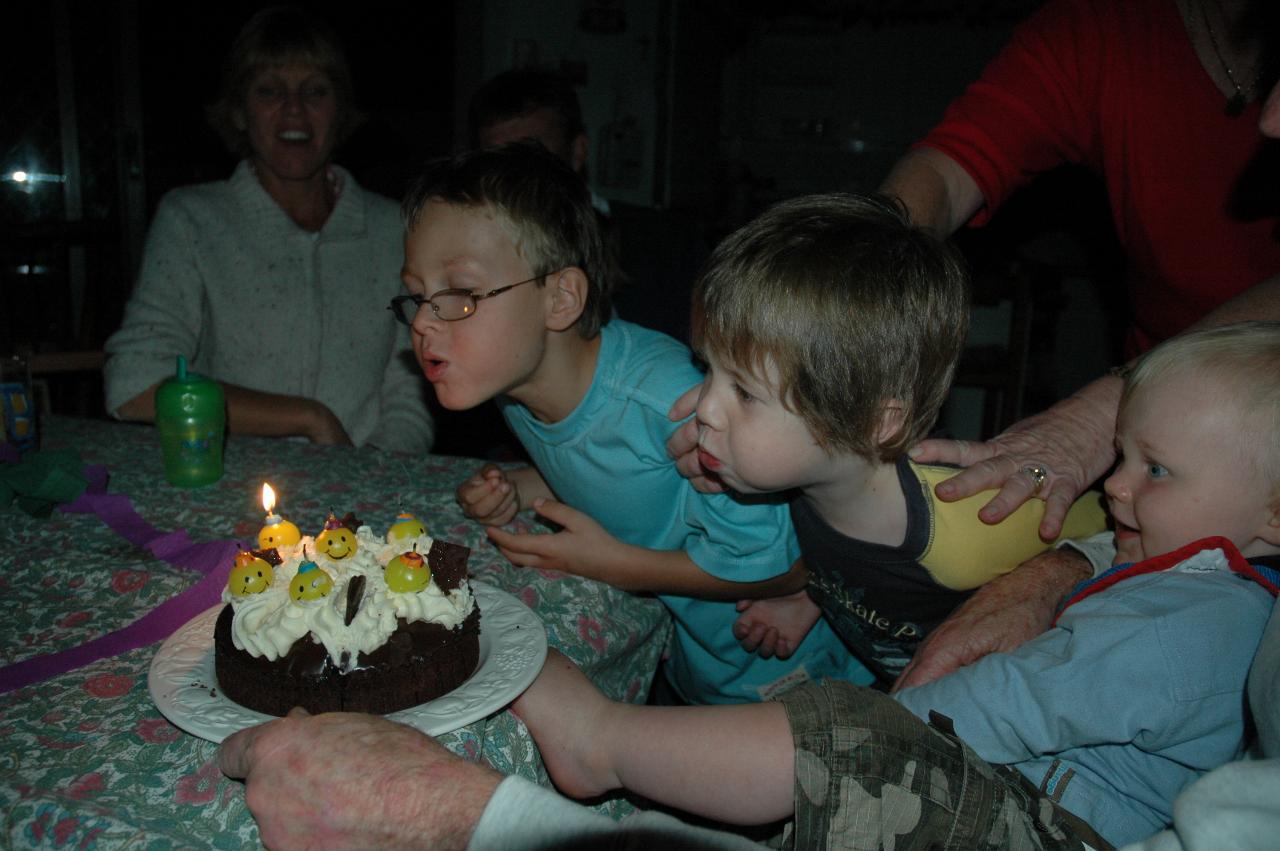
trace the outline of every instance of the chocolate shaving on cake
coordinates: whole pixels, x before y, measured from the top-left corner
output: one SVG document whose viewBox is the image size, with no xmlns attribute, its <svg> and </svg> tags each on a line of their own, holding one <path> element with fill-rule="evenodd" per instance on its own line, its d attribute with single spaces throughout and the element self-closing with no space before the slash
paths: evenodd
<svg viewBox="0 0 1280 851">
<path fill-rule="evenodd" d="M 346 608 L 344 618 L 344 625 L 350 625 L 357 613 L 365 591 L 366 577 L 362 575 L 357 575 L 352 577 L 347 586 Z"/>
<path fill-rule="evenodd" d="M 347 512 L 340 521 L 342 526 L 355 532 L 360 526 L 364 525 L 354 514 L 353 512 Z"/>
<path fill-rule="evenodd" d="M 277 548 L 271 547 L 272 548 L 250 550 L 250 553 L 254 556 L 262 559 L 274 567 L 282 564 L 283 560 L 279 553 Z"/>
<path fill-rule="evenodd" d="M 432 546 L 426 555 L 427 563 L 431 570 L 433 580 L 441 590 L 448 591 L 457 588 L 467 576 L 468 559 L 470 552 L 470 548 L 433 538 Z"/>
</svg>

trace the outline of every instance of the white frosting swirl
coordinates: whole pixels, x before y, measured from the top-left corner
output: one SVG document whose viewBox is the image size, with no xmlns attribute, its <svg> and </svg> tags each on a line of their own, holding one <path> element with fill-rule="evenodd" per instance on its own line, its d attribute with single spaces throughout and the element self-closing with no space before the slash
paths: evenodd
<svg viewBox="0 0 1280 851">
<path fill-rule="evenodd" d="M 388 543 L 375 536 L 366 525 L 357 530 L 358 552 L 344 559 L 334 560 L 316 551 L 313 538 L 305 536 L 297 547 L 281 549 L 282 564 L 275 568 L 273 584 L 261 593 L 235 597 L 225 588 L 221 598 L 233 608 L 232 638 L 235 646 L 251 655 L 273 661 L 285 655 L 297 640 L 308 634 L 324 646 L 335 666 L 349 671 L 361 652 L 368 653 L 383 645 L 396 628 L 397 617 L 410 622 L 425 621 L 452 629 L 460 625 L 476 606 L 465 579 L 458 588 L 446 593 L 433 580 L 421 591 L 399 594 L 388 589 L 382 570 L 391 559 L 412 548 L 425 556 L 434 541 L 427 535 Z M 294 601 L 288 589 L 301 564 L 310 558 L 333 579 L 333 591 L 322 599 Z M 355 616 L 349 624 L 345 623 L 348 583 L 356 576 L 365 576 L 365 588 Z"/>
</svg>

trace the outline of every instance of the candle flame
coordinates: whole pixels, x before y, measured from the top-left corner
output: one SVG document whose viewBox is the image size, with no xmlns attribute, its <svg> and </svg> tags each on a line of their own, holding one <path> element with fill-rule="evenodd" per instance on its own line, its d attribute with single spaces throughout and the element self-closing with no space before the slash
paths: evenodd
<svg viewBox="0 0 1280 851">
<path fill-rule="evenodd" d="M 262 504 L 267 514 L 271 514 L 276 502 L 276 496 L 274 491 L 269 484 L 264 482 L 262 490 Z"/>
</svg>

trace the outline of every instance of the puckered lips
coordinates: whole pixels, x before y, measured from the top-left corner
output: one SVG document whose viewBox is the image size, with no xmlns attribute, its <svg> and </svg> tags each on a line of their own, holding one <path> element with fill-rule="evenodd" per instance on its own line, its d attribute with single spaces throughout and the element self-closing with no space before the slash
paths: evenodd
<svg viewBox="0 0 1280 851">
<path fill-rule="evenodd" d="M 424 374 L 428 381 L 435 382 L 441 379 L 447 371 L 450 362 L 430 352 L 426 352 L 421 358 L 421 363 Z"/>
</svg>

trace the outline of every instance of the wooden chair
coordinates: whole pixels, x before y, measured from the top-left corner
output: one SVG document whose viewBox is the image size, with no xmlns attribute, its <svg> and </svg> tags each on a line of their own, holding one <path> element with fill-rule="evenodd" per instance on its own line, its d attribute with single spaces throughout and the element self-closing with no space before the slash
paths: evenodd
<svg viewBox="0 0 1280 851">
<path fill-rule="evenodd" d="M 43 352 L 29 356 L 33 395 L 41 415 L 58 414 L 97 417 L 105 416 L 102 383 L 102 368 L 107 355 L 101 350 Z"/>
<path fill-rule="evenodd" d="M 1011 303 L 1007 340 L 1003 343 L 973 346 L 963 351 L 953 386 L 976 388 L 983 391 L 981 438 L 988 439 L 1023 418 L 1028 377 L 1035 301 L 1032 289 L 1045 283 L 1037 278 L 1043 268 L 1018 259 L 1009 263 L 1005 268 L 975 276 L 972 283 L 972 300 L 975 305 L 993 305 L 1005 300 Z"/>
<path fill-rule="evenodd" d="M 30 366 L 33 377 L 46 375 L 82 372 L 100 372 L 105 362 L 106 354 L 100 350 L 44 352 L 30 356 Z"/>
</svg>

